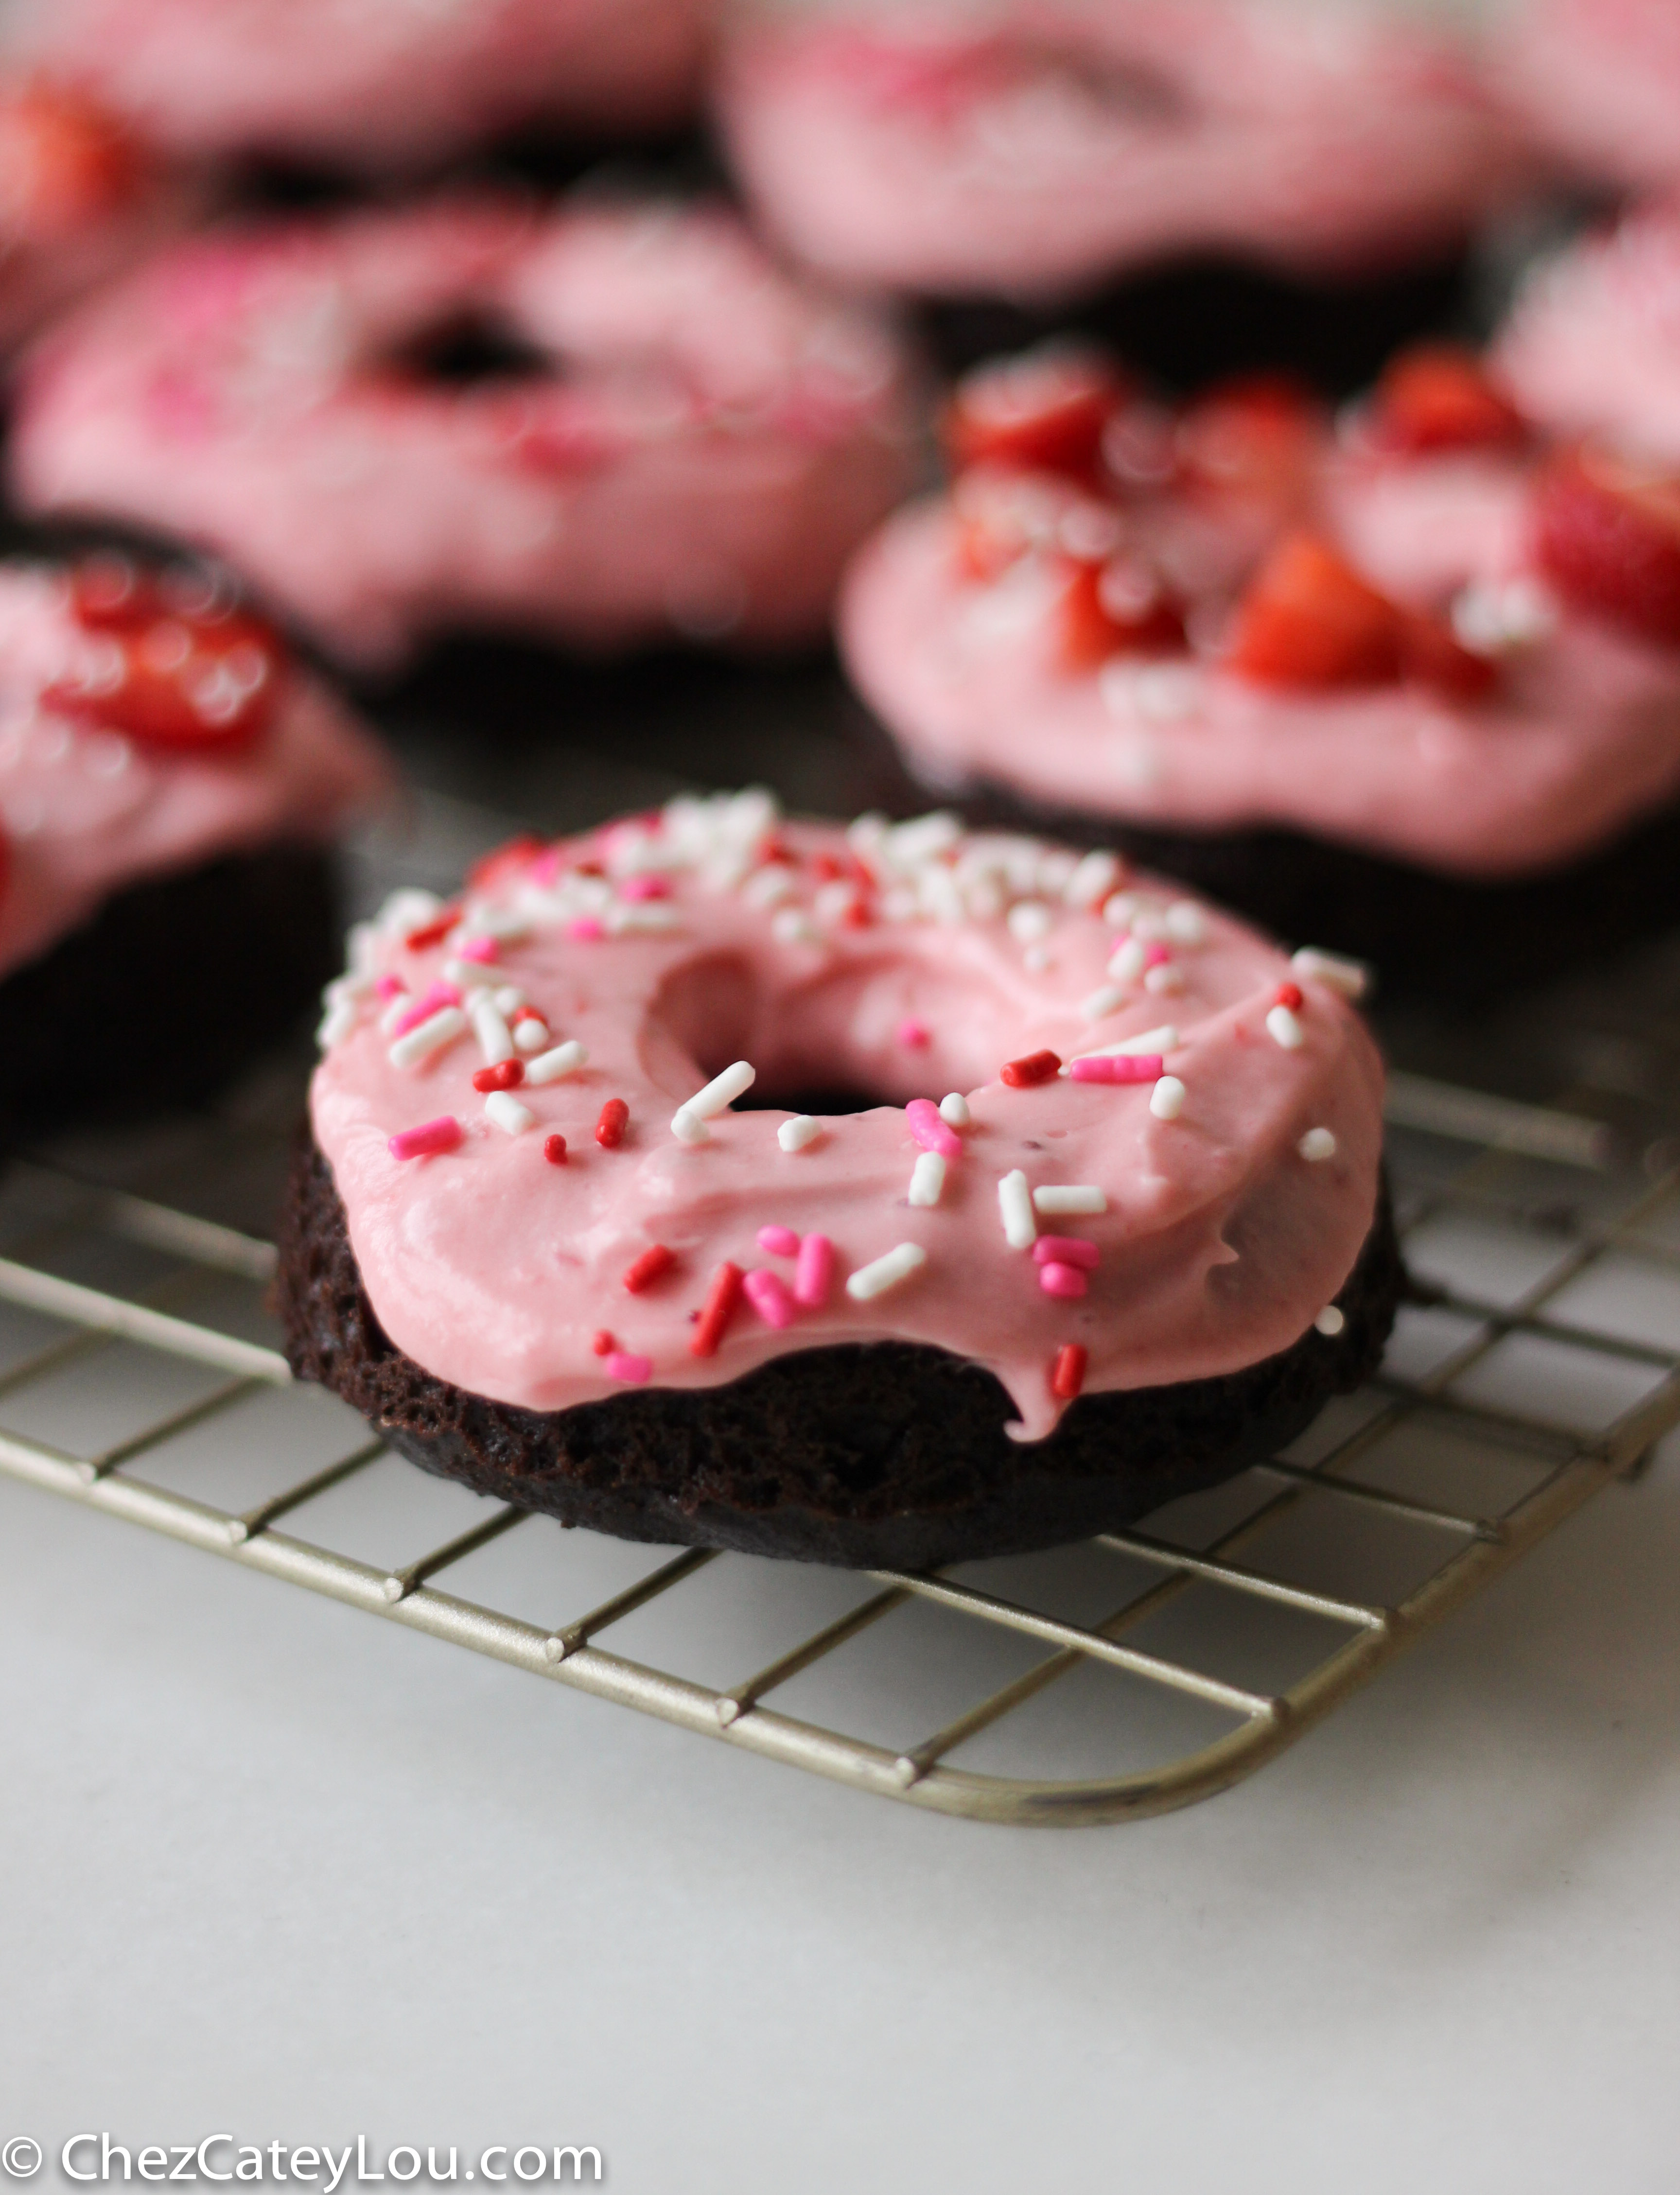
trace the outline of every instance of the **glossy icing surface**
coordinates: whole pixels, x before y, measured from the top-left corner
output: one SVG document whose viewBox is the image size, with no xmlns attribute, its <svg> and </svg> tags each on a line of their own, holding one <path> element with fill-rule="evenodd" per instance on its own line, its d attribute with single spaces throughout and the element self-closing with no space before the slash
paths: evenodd
<svg viewBox="0 0 1680 2195">
<path fill-rule="evenodd" d="M 908 399 L 901 353 L 879 321 L 782 274 L 724 212 L 582 199 L 539 216 L 513 205 L 452 198 L 402 210 L 228 230 L 181 248 L 87 308 L 38 351 L 20 393 L 12 467 L 20 494 L 36 510 L 94 510 L 215 546 L 342 656 L 368 664 L 396 660 L 430 628 L 479 622 L 610 645 L 668 631 L 772 640 L 820 631 L 844 556 L 901 493 L 909 476 Z M 535 351 L 539 360 L 454 384 L 416 362 L 414 350 L 467 322 L 481 323 Z"/>
<path fill-rule="evenodd" d="M 232 752 L 162 752 L 43 705 L 43 691 L 75 673 L 98 645 L 71 614 L 64 576 L 43 567 L 0 565 L 0 827 L 6 838 L 10 874 L 0 902 L 0 976 L 38 956 L 116 891 L 150 876 L 196 866 L 217 856 L 283 840 L 325 841 L 390 792 L 390 769 L 372 740 L 317 682 L 292 672 L 260 738 Z"/>
<path fill-rule="evenodd" d="M 1351 1271 L 1373 1216 L 1381 1138 L 1381 1065 L 1365 1030 L 1333 983 L 1169 885 L 1025 839 L 965 836 L 950 817 L 837 827 L 781 821 L 765 794 L 694 799 L 555 848 L 516 851 L 448 907 L 407 894 L 352 936 L 351 973 L 331 992 L 310 1107 L 372 1303 L 391 1339 L 428 1371 L 471 1392 L 543 1411 L 603 1397 L 626 1379 L 683 1387 L 729 1381 L 779 1352 L 889 1337 L 938 1344 L 996 1373 L 1033 1439 L 1056 1422 L 1051 1367 L 1069 1344 L 1088 1351 L 1088 1390 L 1157 1385 L 1245 1367 L 1299 1340 Z M 701 1134 L 678 1109 L 737 1060 L 755 1069 L 754 1104 L 838 1086 L 868 1106 L 792 1129 L 788 1110 L 701 1110 Z M 495 1056 L 538 1060 L 580 1044 L 587 1062 L 554 1080 L 483 1092 Z M 1009 1063 L 1106 1051 L 1132 1040 L 1134 1081 L 1098 1081 Z M 725 1260 L 748 1276 L 713 1354 L 694 1354 L 696 1322 Z M 836 1270 L 820 1302 L 776 1304 L 797 1288 L 805 1242 L 830 1242 Z M 1082 1241 L 1071 1276 L 1047 1283 L 1034 1233 Z M 1087 1208 L 1005 1222 L 1006 1205 L 1060 1186 Z M 633 1293 L 624 1277 L 658 1245 L 672 1260 Z M 603 1146 L 596 1126 L 615 1099 L 628 1109 L 621 1140 Z M 1331 1155 L 1304 1156 L 1301 1139 L 1325 1128 Z M 517 1012 L 542 1021 L 519 1052 Z"/>
<path fill-rule="evenodd" d="M 1186 251 L 1225 249 L 1307 269 L 1360 264 L 1439 245 L 1506 189 L 1521 166 L 1514 136 L 1476 88 L 1469 60 L 1446 34 L 1371 9 L 1249 4 L 1249 0 L 1135 0 L 1101 8 L 1066 0 L 1020 0 L 995 8 L 832 9 L 804 23 L 749 23 L 725 51 L 719 110 L 736 161 L 762 216 L 802 256 L 852 281 L 1054 299 L 1117 269 Z"/>
</svg>

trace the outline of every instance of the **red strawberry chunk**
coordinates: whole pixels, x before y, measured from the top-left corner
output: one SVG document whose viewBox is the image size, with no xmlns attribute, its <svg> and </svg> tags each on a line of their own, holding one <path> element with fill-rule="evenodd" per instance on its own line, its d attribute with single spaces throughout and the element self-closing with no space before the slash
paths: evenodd
<svg viewBox="0 0 1680 2195">
<path fill-rule="evenodd" d="M 1324 429 L 1324 411 L 1311 392 L 1286 375 L 1253 375 L 1217 385 L 1186 409 L 1180 420 L 1175 440 L 1181 473 L 1188 487 L 1269 501 L 1293 499 L 1304 491 Z"/>
<path fill-rule="evenodd" d="M 1181 652 L 1186 643 L 1183 615 L 1148 568 L 1132 558 L 1116 558 L 1108 564 L 1071 563 L 1067 585 L 1058 601 L 1056 614 L 1058 653 L 1063 666 L 1071 671 L 1093 669 L 1118 654 L 1159 654 Z"/>
<path fill-rule="evenodd" d="M 1407 454 L 1512 446 L 1524 440 L 1524 423 L 1518 411 L 1474 354 L 1451 344 L 1420 344 L 1399 354 L 1387 367 L 1374 392 L 1370 417 L 1371 438 L 1382 449 Z"/>
<path fill-rule="evenodd" d="M 1494 660 L 1464 648 L 1444 623 L 1420 614 L 1406 614 L 1401 645 L 1405 675 L 1451 700 L 1469 701 L 1484 697 L 1498 683 L 1499 671 Z"/>
<path fill-rule="evenodd" d="M 117 210 L 132 196 L 140 180 L 141 164 L 131 141 L 120 124 L 101 110 L 66 90 L 34 87 L 0 103 L 0 235 L 10 229 L 35 236 L 62 235 Z"/>
<path fill-rule="evenodd" d="M 1406 622 L 1403 612 L 1362 579 L 1333 548 L 1315 536 L 1297 533 L 1283 539 L 1263 562 L 1238 606 L 1227 659 L 1232 671 L 1267 685 L 1320 689 L 1383 684 L 1398 678 L 1401 671 Z"/>
<path fill-rule="evenodd" d="M 1680 476 L 1649 470 L 1589 445 L 1562 454 L 1544 470 L 1536 486 L 1533 521 L 1535 554 L 1540 569 L 1568 604 L 1658 645 L 1680 646 Z"/>
<path fill-rule="evenodd" d="M 1103 431 L 1127 395 L 1125 384 L 1105 360 L 1084 351 L 1049 348 L 978 369 L 963 377 L 946 412 L 943 430 L 951 464 L 959 470 L 983 462 L 1039 470 L 1088 481 L 1100 475 Z"/>
</svg>

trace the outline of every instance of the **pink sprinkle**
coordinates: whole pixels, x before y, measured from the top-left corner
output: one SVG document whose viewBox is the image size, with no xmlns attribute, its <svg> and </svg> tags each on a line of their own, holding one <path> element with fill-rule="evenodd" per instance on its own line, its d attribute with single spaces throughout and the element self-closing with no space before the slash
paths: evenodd
<svg viewBox="0 0 1680 2195">
<path fill-rule="evenodd" d="M 1042 1291 L 1055 1298 L 1073 1299 L 1084 1296 L 1088 1287 L 1085 1273 L 1073 1265 L 1050 1261 L 1039 1267 L 1039 1281 Z"/>
<path fill-rule="evenodd" d="M 399 1038 L 444 1008 L 459 1005 L 462 994 L 457 986 L 442 980 L 432 982 L 421 998 L 398 1017 L 390 1033 Z"/>
<path fill-rule="evenodd" d="M 392 1156 L 401 1161 L 453 1150 L 464 1138 L 464 1130 L 456 1117 L 446 1115 L 390 1137 L 387 1146 Z"/>
<path fill-rule="evenodd" d="M 653 1368 L 652 1360 L 647 1357 L 615 1350 L 607 1355 L 604 1360 L 604 1369 L 610 1379 L 626 1384 L 644 1384 L 650 1377 Z"/>
<path fill-rule="evenodd" d="M 475 936 L 459 942 L 456 948 L 459 957 L 483 965 L 494 964 L 499 958 L 500 949 L 495 938 Z"/>
<path fill-rule="evenodd" d="M 756 1237 L 759 1247 L 767 1253 L 788 1257 L 797 1256 L 800 1245 L 800 1237 L 793 1230 L 778 1224 L 768 1224 L 760 1228 Z"/>
<path fill-rule="evenodd" d="M 1114 1084 L 1134 1084 L 1160 1080 L 1164 1072 L 1164 1061 L 1161 1055 L 1123 1055 L 1075 1058 L 1069 1063 L 1069 1078 L 1080 1081 Z"/>
<path fill-rule="evenodd" d="M 742 1288 L 753 1308 L 767 1324 L 780 1330 L 792 1324 L 795 1314 L 794 1300 L 778 1276 L 765 1269 L 753 1269 L 744 1275 Z"/>
<path fill-rule="evenodd" d="M 1158 942 L 1152 942 L 1147 948 L 1144 955 L 1146 969 L 1167 964 L 1171 959 L 1170 952 L 1165 946 Z"/>
<path fill-rule="evenodd" d="M 1051 1264 L 1086 1270 L 1094 1270 L 1100 1263 L 1100 1253 L 1098 1245 L 1084 1238 L 1050 1236 L 1041 1237 L 1034 1243 L 1031 1254 L 1035 1263 L 1041 1265 Z"/>
<path fill-rule="evenodd" d="M 387 1001 L 406 993 L 407 987 L 401 978 L 393 974 L 387 974 L 378 978 L 374 987 L 377 997 Z"/>
<path fill-rule="evenodd" d="M 805 1236 L 800 1242 L 793 1293 L 795 1300 L 805 1308 L 821 1309 L 826 1303 L 834 1275 L 834 1251 L 830 1239 L 815 1231 Z"/>
<path fill-rule="evenodd" d="M 916 1017 L 909 1016 L 900 1021 L 895 1032 L 895 1041 L 905 1048 L 921 1048 L 927 1045 L 931 1038 L 931 1032 L 927 1024 Z"/>
<path fill-rule="evenodd" d="M 670 896 L 671 887 L 668 879 L 662 876 L 645 874 L 634 876 L 625 880 L 620 886 L 620 896 L 626 901 L 637 902 L 662 900 Z"/>
<path fill-rule="evenodd" d="M 550 847 L 537 856 L 531 863 L 528 873 L 532 880 L 541 885 L 546 886 L 555 882 L 559 873 L 561 859 L 558 848 Z"/>
<path fill-rule="evenodd" d="M 907 1123 L 914 1139 L 925 1149 L 948 1158 L 961 1156 L 964 1149 L 960 1138 L 940 1115 L 936 1105 L 926 1098 L 911 1099 L 905 1108 Z"/>
<path fill-rule="evenodd" d="M 592 916 L 583 916 L 573 919 L 567 925 L 567 936 L 575 942 L 597 942 L 605 936 L 603 925 L 598 919 Z"/>
</svg>

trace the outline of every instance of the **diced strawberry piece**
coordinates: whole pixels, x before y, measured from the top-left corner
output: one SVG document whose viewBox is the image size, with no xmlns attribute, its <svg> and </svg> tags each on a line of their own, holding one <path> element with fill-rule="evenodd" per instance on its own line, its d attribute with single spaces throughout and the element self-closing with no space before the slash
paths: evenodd
<svg viewBox="0 0 1680 2195">
<path fill-rule="evenodd" d="M 1185 409 L 1175 437 L 1181 473 L 1191 486 L 1252 498 L 1288 501 L 1304 489 L 1325 423 L 1323 407 L 1306 386 L 1285 375 L 1252 375 L 1217 385 Z"/>
<path fill-rule="evenodd" d="M 101 641 L 108 655 L 94 675 L 73 671 L 43 691 L 43 706 L 159 747 L 225 749 L 242 746 L 259 736 L 270 720 L 280 688 L 285 660 L 282 645 L 270 625 L 249 612 L 220 604 L 199 575 L 122 575 L 114 560 L 84 567 L 72 579 L 72 602 L 78 624 Z M 170 597 L 211 602 L 197 613 L 170 610 Z"/>
<path fill-rule="evenodd" d="M 1335 550 L 1314 536 L 1296 533 L 1279 542 L 1256 573 L 1238 608 L 1227 661 L 1232 670 L 1260 683 L 1318 689 L 1382 684 L 1399 678 L 1402 669 L 1406 614 L 1360 576 Z"/>
<path fill-rule="evenodd" d="M 132 141 L 119 124 L 99 108 L 64 90 L 34 87 L 0 103 L 0 233 L 10 228 L 31 235 L 63 234 L 118 209 L 134 193 L 141 167 Z"/>
<path fill-rule="evenodd" d="M 944 439 L 953 467 L 960 470 L 984 463 L 1040 470 L 1089 481 L 1099 475 L 1104 429 L 1128 394 L 1127 386 L 1109 364 L 1098 355 L 1070 349 L 1047 349 L 972 371 L 959 384 L 944 419 Z"/>
<path fill-rule="evenodd" d="M 1417 613 L 1406 615 L 1401 642 L 1403 669 L 1406 677 L 1429 687 L 1447 699 L 1469 702 L 1484 697 L 1498 683 L 1499 672 L 1495 662 L 1464 647 L 1443 622 Z"/>
<path fill-rule="evenodd" d="M 1117 654 L 1163 654 L 1181 651 L 1186 643 L 1182 614 L 1147 570 L 1131 560 L 1117 560 L 1106 566 L 1080 562 L 1070 565 L 1068 583 L 1057 604 L 1057 633 L 1060 661 L 1068 670 L 1091 670 Z"/>
<path fill-rule="evenodd" d="M 1562 453 L 1542 474 L 1536 486 L 1533 519 L 1534 549 L 1539 567 L 1569 604 L 1657 644 L 1680 645 L 1680 476 L 1645 469 L 1593 446 Z"/>
<path fill-rule="evenodd" d="M 1525 430 L 1521 416 L 1475 354 L 1452 344 L 1420 344 L 1400 354 L 1388 366 L 1373 394 L 1369 420 L 1371 440 L 1382 449 L 1409 454 L 1487 447 L 1507 447 L 1523 441 Z"/>
</svg>

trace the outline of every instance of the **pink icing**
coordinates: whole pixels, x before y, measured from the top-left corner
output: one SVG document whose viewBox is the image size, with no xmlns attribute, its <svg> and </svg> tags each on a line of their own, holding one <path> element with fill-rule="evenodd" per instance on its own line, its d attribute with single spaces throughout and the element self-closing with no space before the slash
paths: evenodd
<svg viewBox="0 0 1680 2195">
<path fill-rule="evenodd" d="M 766 795 L 679 800 L 615 846 L 605 878 L 580 873 L 606 846 L 601 835 L 565 844 L 553 881 L 517 868 L 470 896 L 460 918 L 504 936 L 497 978 L 527 992 L 557 1036 L 586 1048 L 582 1069 L 517 1090 L 529 1123 L 507 1134 L 472 1089 L 483 1054 L 470 1032 L 419 1067 L 397 1067 L 378 1021 L 377 978 L 397 968 L 418 988 L 450 948 L 405 947 L 424 905 L 407 895 L 352 938 L 353 1026 L 332 1034 L 310 1094 L 314 1128 L 346 1207 L 350 1240 L 373 1305 L 391 1340 L 432 1373 L 471 1392 L 546 1412 L 611 1391 L 596 1341 L 646 1357 L 655 1385 L 691 1387 L 731 1380 L 782 1351 L 893 1336 L 941 1345 L 996 1372 L 1033 1439 L 1056 1422 L 1050 1367 L 1071 1343 L 1089 1351 L 1088 1391 L 1189 1380 L 1247 1366 L 1296 1341 L 1346 1279 L 1371 1222 L 1381 1138 L 1381 1068 L 1368 1034 L 1334 988 L 1300 974 L 1302 1046 L 1285 1051 L 1266 1022 L 1290 964 L 1237 922 L 1113 867 L 1094 879 L 1127 895 L 1093 907 L 1090 865 L 1029 838 L 964 836 L 950 818 L 837 828 L 778 821 Z M 1174 947 L 1184 978 L 1159 1046 L 1186 1095 L 1177 1118 L 1156 1118 L 1148 1086 L 1112 1087 L 1057 1077 L 1024 1089 L 1001 1081 L 1002 1064 L 1047 1047 L 1065 1058 L 1160 1026 L 1163 1003 L 1139 985 L 1086 1020 L 1119 935 L 1117 917 L 1200 942 Z M 1031 1185 L 1100 1186 L 1107 1208 L 1077 1223 L 1101 1263 L 1065 1263 L 1088 1292 L 1047 1293 L 1033 1258 L 1005 1240 L 998 1184 L 1019 1169 Z M 735 1059 L 755 1066 L 760 1098 L 836 1085 L 880 1093 L 880 1105 L 825 1120 L 802 1148 L 784 1148 L 780 1111 L 715 1112 L 701 1142 L 673 1129 L 677 1108 Z M 912 1169 L 932 1164 L 902 1108 L 938 1089 L 966 1092 L 969 1117 L 934 1204 L 909 1202 Z M 859 855 L 867 870 L 869 920 L 824 922 L 817 857 Z M 696 1317 L 726 1260 L 747 1276 L 714 1356 L 692 1354 Z M 448 1109 L 466 1129 L 459 1149 L 397 1164 L 389 1139 Z M 927 1260 L 888 1292 L 860 1301 L 841 1282 L 908 1243 Z M 626 1293 L 621 1276 L 655 1243 L 675 1260 L 644 1293 Z M 800 1237 L 794 1283 L 765 1264 L 764 1227 Z M 651 872 L 670 882 L 658 927 L 621 884 Z M 630 1109 L 623 1144 L 601 1149 L 590 1126 L 610 1098 Z M 565 930 L 575 906 L 593 906 L 609 935 L 580 949 Z M 907 1007 L 928 1023 L 927 1050 L 908 1057 L 892 1036 Z M 1299 1139 L 1321 1125 L 1336 1138 L 1331 1161 L 1307 1164 Z M 1047 917 L 1024 948 L 1007 917 L 1028 904 Z M 545 1165 L 545 1138 L 561 1132 L 567 1164 Z"/>
<path fill-rule="evenodd" d="M 192 156 L 255 151 L 298 155 L 377 171 L 429 162 L 488 135 L 542 116 L 586 122 L 595 130 L 669 122 L 692 96 L 705 29 L 702 0 L 9 0 L 8 43 L 24 58 L 95 92 L 118 111 L 134 115 L 153 141 Z"/>
<path fill-rule="evenodd" d="M 1491 84 L 1544 143 L 1589 176 L 1607 177 L 1642 188 L 1666 188 L 1680 181 L 1680 137 L 1674 123 L 1680 107 L 1680 15 L 1670 0 L 1525 0 L 1525 4 L 1495 13 L 1499 32 L 1490 60 Z"/>
<path fill-rule="evenodd" d="M 1364 10 L 1254 4 L 1254 0 L 1135 0 L 1121 9 L 1067 0 L 1011 0 L 975 29 L 972 11 L 947 6 L 872 7 L 853 3 L 805 23 L 749 19 L 724 56 L 720 114 L 737 169 L 764 218 L 805 258 L 849 280 L 941 291 L 998 291 L 1035 298 L 1063 296 L 1112 269 L 1188 251 L 1228 249 L 1318 270 L 1429 249 L 1507 193 L 1523 164 L 1514 135 L 1476 89 L 1468 59 L 1446 33 Z"/>
<path fill-rule="evenodd" d="M 268 731 L 254 745 L 227 752 L 161 752 L 43 711 L 39 697 L 89 644 L 70 613 L 63 579 L 47 568 L 14 563 L 0 567 L 0 823 L 9 845 L 11 879 L 0 903 L 0 975 L 32 959 L 84 920 L 113 892 L 147 877 L 193 866 L 218 855 L 286 839 L 325 840 L 388 792 L 390 770 L 372 740 L 319 683 L 294 672 Z"/>
<path fill-rule="evenodd" d="M 95 510 L 215 545 L 337 653 L 361 663 L 390 664 L 436 625 L 488 623 L 606 645 L 669 631 L 772 642 L 821 628 L 845 555 L 901 494 L 909 469 L 908 389 L 901 354 L 880 321 L 776 270 L 731 216 L 718 210 L 576 199 L 538 216 L 512 205 L 453 198 L 406 210 L 238 229 L 181 248 L 88 307 L 38 353 L 26 377 L 14 429 L 14 480 L 34 510 Z M 508 326 L 557 367 L 448 389 L 401 366 L 402 346 L 469 312 Z"/>
<path fill-rule="evenodd" d="M 1265 688 L 1228 672 L 1213 654 L 1153 661 L 1118 657 L 1095 669 L 1065 669 L 1054 648 L 1054 620 L 1065 580 L 1042 556 L 1027 555 L 990 581 L 972 579 L 958 565 L 958 521 L 948 496 L 907 506 L 861 552 L 846 582 L 839 627 L 850 674 L 927 782 L 946 788 L 987 779 L 1049 804 L 1194 832 L 1283 824 L 1465 876 L 1516 876 L 1583 855 L 1680 789 L 1680 654 L 1637 642 L 1559 606 L 1533 578 L 1527 562 L 1527 458 L 1469 455 L 1383 461 L 1355 451 L 1319 464 L 1309 514 L 1377 584 L 1402 602 L 1438 614 L 1508 597 L 1521 601 L 1533 627 L 1503 654 L 1495 692 L 1469 704 L 1408 685 L 1319 694 Z M 1183 567 L 1183 512 L 1173 496 L 1137 511 L 1137 534 Z M 1240 539 L 1229 527 L 1196 552 L 1217 610 L 1243 566 L 1218 550 Z"/>
<path fill-rule="evenodd" d="M 1495 361 L 1528 415 L 1564 433 L 1605 435 L 1633 450 L 1680 464 L 1680 210 L 1660 205 L 1630 214 L 1610 233 L 1580 242 L 1540 266 L 1526 282 L 1495 348 Z M 1672 97 L 1680 112 L 1679 88 Z"/>
</svg>

